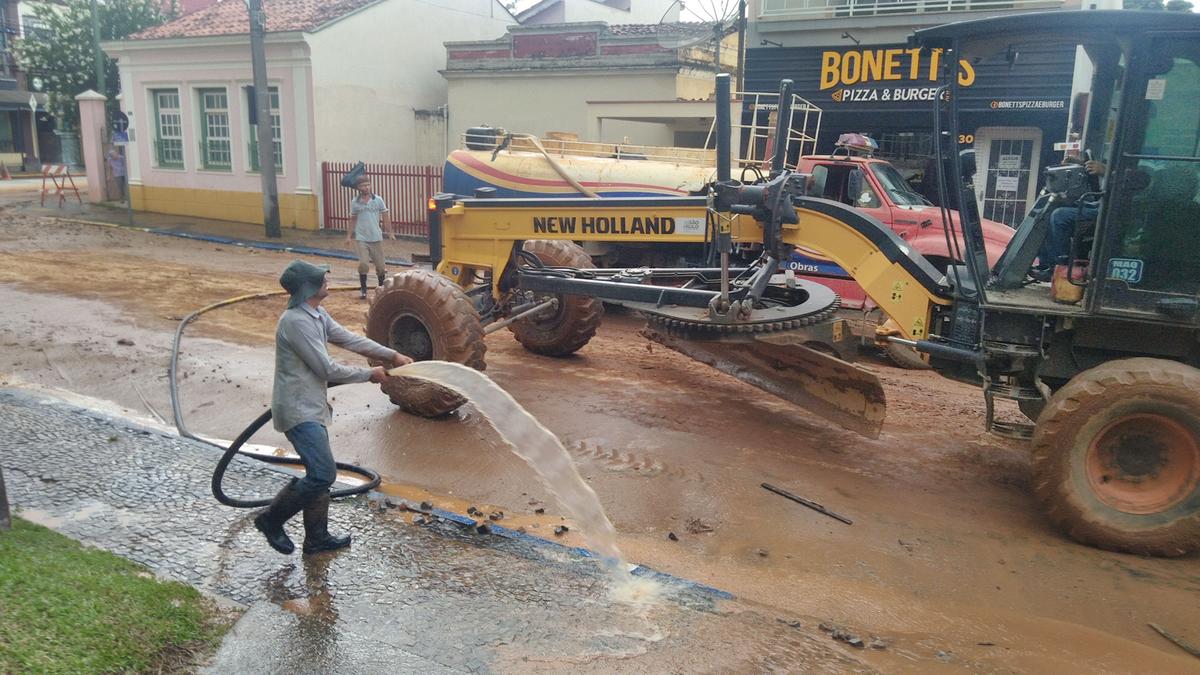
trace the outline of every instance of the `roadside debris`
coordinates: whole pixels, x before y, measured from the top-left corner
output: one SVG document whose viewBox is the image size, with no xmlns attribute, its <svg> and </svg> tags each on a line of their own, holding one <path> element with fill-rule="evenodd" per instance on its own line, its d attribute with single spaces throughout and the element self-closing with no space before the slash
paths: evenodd
<svg viewBox="0 0 1200 675">
<path fill-rule="evenodd" d="M 554 536 L 561 536 L 569 531 L 569 527 L 565 525 L 558 525 L 554 530 Z"/>
<path fill-rule="evenodd" d="M 864 641 L 860 636 L 833 624 L 821 623 L 818 626 L 821 630 L 829 633 L 831 638 L 837 641 L 843 642 L 859 649 L 863 649 L 867 646 Z"/>
<path fill-rule="evenodd" d="M 714 531 L 714 528 L 701 520 L 697 518 L 692 518 L 687 521 L 686 526 L 688 533 L 695 534 L 709 533 Z"/>
<path fill-rule="evenodd" d="M 432 511 L 433 505 L 428 501 L 422 501 L 419 506 L 420 511 Z"/>
<path fill-rule="evenodd" d="M 677 535 L 673 532 L 668 532 L 668 539 L 672 541 L 679 541 L 679 539 Z"/>
<path fill-rule="evenodd" d="M 117 344 L 123 346 L 134 346 L 134 341 L 130 339 L 126 338 L 121 338 L 117 340 Z"/>
<path fill-rule="evenodd" d="M 1155 623 L 1148 623 L 1149 626 L 1163 637 L 1193 656 L 1200 659 L 1200 650 L 1186 641 L 1174 635 Z"/>
<path fill-rule="evenodd" d="M 779 495 L 794 501 L 818 512 L 840 521 L 848 525 L 853 525 L 853 520 L 827 509 L 822 505 L 818 503 L 796 495 L 766 483 L 762 483 L 761 487 Z"/>
</svg>

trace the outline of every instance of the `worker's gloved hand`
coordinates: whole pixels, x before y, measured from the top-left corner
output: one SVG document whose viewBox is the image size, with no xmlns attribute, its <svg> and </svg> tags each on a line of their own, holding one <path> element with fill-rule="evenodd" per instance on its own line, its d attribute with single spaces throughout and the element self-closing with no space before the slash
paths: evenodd
<svg viewBox="0 0 1200 675">
<path fill-rule="evenodd" d="M 371 368 L 369 381 L 373 383 L 382 383 L 388 379 L 389 377 L 385 368 L 381 366 Z"/>
<path fill-rule="evenodd" d="M 413 359 L 401 353 L 397 352 L 392 362 L 394 367 L 399 367 L 407 365 L 413 362 Z"/>
</svg>

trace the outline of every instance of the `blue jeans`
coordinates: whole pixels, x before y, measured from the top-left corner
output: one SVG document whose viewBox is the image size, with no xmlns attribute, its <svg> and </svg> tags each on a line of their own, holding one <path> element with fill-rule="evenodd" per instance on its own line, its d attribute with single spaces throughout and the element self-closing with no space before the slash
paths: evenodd
<svg viewBox="0 0 1200 675">
<path fill-rule="evenodd" d="M 1051 213 L 1050 220 L 1051 227 L 1039 252 L 1039 266 L 1044 268 L 1056 265 L 1060 259 L 1069 255 L 1071 242 L 1075 234 L 1080 218 L 1085 222 L 1094 222 L 1097 216 L 1099 207 L 1099 203 L 1084 203 L 1081 208 L 1077 206 L 1066 206 L 1057 208 Z"/>
<path fill-rule="evenodd" d="M 316 422 L 302 422 L 288 430 L 285 435 L 300 456 L 306 468 L 306 476 L 296 484 L 295 489 L 304 496 L 306 502 L 316 498 L 329 489 L 336 478 L 336 465 L 330 446 L 326 427 Z"/>
</svg>

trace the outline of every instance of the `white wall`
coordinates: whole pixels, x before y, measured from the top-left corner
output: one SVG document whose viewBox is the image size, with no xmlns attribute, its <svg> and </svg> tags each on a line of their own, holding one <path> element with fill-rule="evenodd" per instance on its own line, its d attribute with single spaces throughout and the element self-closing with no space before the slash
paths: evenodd
<svg viewBox="0 0 1200 675">
<path fill-rule="evenodd" d="M 483 124 L 502 127 L 510 131 L 542 135 L 548 131 L 563 131 L 577 133 L 581 140 L 619 142 L 628 137 L 631 143 L 653 145 L 673 145 L 673 136 L 669 127 L 659 124 L 604 121 L 602 138 L 590 138 L 587 101 L 676 100 L 677 72 L 673 69 L 647 73 L 629 72 L 600 72 L 584 74 L 568 71 L 510 74 L 491 74 L 451 75 L 449 81 L 449 128 L 452 144 L 457 147 L 459 138 L 466 128 Z"/>
<path fill-rule="evenodd" d="M 386 0 L 362 10 L 318 32 L 307 36 L 312 54 L 317 161 L 357 161 L 399 163 L 417 163 L 418 158 L 417 138 L 420 134 L 414 120 L 414 109 L 432 110 L 446 103 L 446 83 L 438 71 L 445 67 L 446 51 L 443 42 L 499 38 L 514 21 L 496 0 Z"/>
<path fill-rule="evenodd" d="M 132 138 L 127 168 L 130 185 L 238 191 L 260 190 L 260 176 L 249 169 L 248 149 L 250 129 L 244 87 L 252 83 L 248 36 L 221 36 L 171 48 L 157 49 L 154 41 L 128 41 L 114 44 L 107 52 L 118 59 L 123 96 L 122 109 L 129 115 Z M 284 166 L 278 177 L 281 193 L 311 194 L 321 179 L 312 155 L 311 120 L 311 98 L 308 91 L 309 61 L 307 46 L 294 37 L 288 42 L 281 36 L 268 37 L 266 48 L 268 82 L 280 92 Z M 201 136 L 197 88 L 225 88 L 228 97 L 232 164 L 229 170 L 206 170 L 201 167 L 199 144 Z M 160 168 L 155 165 L 156 120 L 150 91 L 158 89 L 176 89 L 181 97 L 184 168 Z"/>
</svg>

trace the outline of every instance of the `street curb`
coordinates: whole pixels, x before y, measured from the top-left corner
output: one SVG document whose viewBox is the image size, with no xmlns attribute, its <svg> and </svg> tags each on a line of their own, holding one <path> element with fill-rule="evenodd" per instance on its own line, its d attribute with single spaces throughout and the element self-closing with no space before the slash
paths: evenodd
<svg viewBox="0 0 1200 675">
<path fill-rule="evenodd" d="M 498 525 L 490 521 L 478 520 L 452 512 L 439 509 L 432 509 L 428 511 L 416 509 L 408 509 L 413 512 L 430 515 L 474 528 L 486 523 L 492 534 L 505 538 L 582 557 L 602 560 L 601 556 L 587 548 L 567 546 L 559 543 Z M 631 564 L 627 571 L 633 576 L 650 578 L 665 585 L 672 585 L 697 591 L 704 594 L 727 600 L 736 598 L 732 593 L 694 581 L 668 574 L 640 564 Z M 372 496 L 387 497 L 378 491 L 371 491 Z"/>
<path fill-rule="evenodd" d="M 61 216 L 47 216 L 59 221 L 140 232 L 247 248 L 286 252 L 354 261 L 358 261 L 358 256 L 347 252 L 307 246 L 293 246 L 211 235 L 198 234 L 164 228 L 152 228 L 126 225 Z M 414 267 L 415 262 L 396 259 L 385 259 L 386 264 L 404 267 Z"/>
<path fill-rule="evenodd" d="M 0 387 L 0 402 L 7 400 L 23 400 L 66 410 L 96 420 L 127 428 L 136 433 L 193 444 L 209 452 L 220 453 L 213 446 L 169 432 L 146 426 L 135 421 L 105 412 L 82 407 L 42 392 L 33 392 L 13 387 Z M 566 554 L 586 558 L 601 560 L 601 556 L 589 549 L 581 547 L 573 547 L 497 525 L 490 521 L 478 520 L 453 512 L 435 508 L 430 510 L 407 509 L 414 513 L 420 513 L 432 516 L 474 529 L 481 524 L 487 524 L 493 535 Z M 736 597 L 732 593 L 694 581 L 659 571 L 644 565 L 636 564 L 629 567 L 628 571 L 632 576 L 648 578 L 661 584 L 694 591 L 717 599 L 730 600 Z M 368 499 L 385 503 L 393 497 L 377 490 L 366 493 Z M 294 471 L 267 463 L 264 467 L 274 472 L 292 476 L 297 475 Z M 253 454 L 243 455 L 252 460 Z"/>
</svg>

